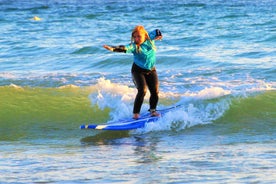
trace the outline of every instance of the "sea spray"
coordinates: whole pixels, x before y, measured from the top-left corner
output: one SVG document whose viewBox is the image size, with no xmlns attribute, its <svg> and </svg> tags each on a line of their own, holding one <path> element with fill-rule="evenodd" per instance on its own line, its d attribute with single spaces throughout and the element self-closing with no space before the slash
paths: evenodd
<svg viewBox="0 0 276 184">
<path fill-rule="evenodd" d="M 126 117 L 131 114 L 132 110 L 131 104 L 135 94 L 135 89 L 122 85 L 114 83 L 113 82 L 112 84 L 110 80 L 105 80 L 104 78 L 100 78 L 99 80 L 98 78 L 98 83 L 96 85 L 96 89 L 97 89 L 96 93 L 91 93 L 90 96 L 91 101 L 92 105 L 97 105 L 100 109 L 104 110 L 103 109 L 107 108 L 111 109 L 109 116 L 110 116 L 112 120 L 116 120 L 122 118 L 122 117 Z"/>
</svg>

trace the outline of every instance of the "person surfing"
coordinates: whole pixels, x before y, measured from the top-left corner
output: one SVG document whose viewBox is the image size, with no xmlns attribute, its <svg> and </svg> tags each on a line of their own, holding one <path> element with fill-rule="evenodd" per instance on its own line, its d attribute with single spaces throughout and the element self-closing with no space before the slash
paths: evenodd
<svg viewBox="0 0 276 184">
<path fill-rule="evenodd" d="M 159 97 L 158 92 L 159 94 L 159 82 L 157 72 L 155 67 L 156 61 L 156 51 L 155 40 L 159 40 L 162 39 L 162 34 L 160 30 L 156 28 L 153 32 L 148 33 L 142 25 L 137 25 L 133 30 L 131 36 L 131 43 L 127 45 L 114 46 L 104 45 L 102 46 L 106 49 L 113 52 L 117 52 L 132 53 L 134 57 L 131 72 L 133 81 L 137 89 L 137 93 L 135 98 L 133 110 L 133 119 L 139 119 L 140 115 L 140 111 L 148 88 L 150 92 L 150 96 L 149 101 L 150 109 L 149 109 L 151 116 L 160 116 L 156 109 L 158 103 Z"/>
</svg>

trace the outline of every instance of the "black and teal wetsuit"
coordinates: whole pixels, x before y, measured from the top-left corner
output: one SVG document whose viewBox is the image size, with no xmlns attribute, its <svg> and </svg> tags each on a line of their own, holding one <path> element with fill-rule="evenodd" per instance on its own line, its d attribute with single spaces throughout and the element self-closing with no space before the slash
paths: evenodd
<svg viewBox="0 0 276 184">
<path fill-rule="evenodd" d="M 148 88 L 150 92 L 150 97 L 149 102 L 150 106 L 150 110 L 153 111 L 156 109 L 159 98 L 158 94 L 159 92 L 159 83 L 157 74 L 155 66 L 156 60 L 156 51 L 154 38 L 157 36 L 161 36 L 160 30 L 155 30 L 149 34 L 151 40 L 147 40 L 140 45 L 139 52 L 135 42 L 125 46 L 121 46 L 113 47 L 113 52 L 119 52 L 132 53 L 134 56 L 134 60 L 131 71 L 132 75 L 133 81 L 138 91 L 134 103 L 133 113 L 140 113 L 141 107 Z"/>
</svg>

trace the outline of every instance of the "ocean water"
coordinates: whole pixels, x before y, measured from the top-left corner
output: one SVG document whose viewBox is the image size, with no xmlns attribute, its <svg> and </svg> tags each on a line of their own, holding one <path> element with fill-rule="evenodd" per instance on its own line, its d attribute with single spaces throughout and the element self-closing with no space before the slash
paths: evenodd
<svg viewBox="0 0 276 184">
<path fill-rule="evenodd" d="M 89 1 L 73 0 L 38 0 L 34 1 L 20 0 L 0 0 L 0 174 L 0 183 L 186 183 L 276 183 L 276 161 L 276 1 L 272 0 L 200 0 L 173 0 L 168 2 L 161 0 L 124 0 Z M 119 45 L 129 43 L 132 29 L 141 24 L 149 31 L 159 28 L 163 34 L 163 40 L 156 41 L 157 51 L 157 70 L 160 82 L 160 94 L 159 109 L 181 104 L 181 108 L 169 113 L 157 122 L 149 124 L 144 128 L 131 131 L 104 131 L 80 130 L 79 125 L 92 123 L 101 124 L 107 121 L 132 116 L 132 107 L 136 91 L 131 78 L 132 55 L 109 52 L 102 48 L 102 44 Z M 148 93 L 142 107 L 143 112 L 148 110 Z"/>
</svg>

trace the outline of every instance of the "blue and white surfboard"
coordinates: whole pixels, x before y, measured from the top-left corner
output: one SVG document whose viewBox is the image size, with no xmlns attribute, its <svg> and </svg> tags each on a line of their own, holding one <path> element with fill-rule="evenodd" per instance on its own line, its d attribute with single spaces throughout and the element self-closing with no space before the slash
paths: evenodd
<svg viewBox="0 0 276 184">
<path fill-rule="evenodd" d="M 150 113 L 147 113 L 143 115 L 138 119 L 137 120 L 132 118 L 119 120 L 117 121 L 112 121 L 108 122 L 105 124 L 94 124 L 82 125 L 81 124 L 80 129 L 86 129 L 105 130 L 129 130 L 141 128 L 145 127 L 146 124 L 152 122 L 154 122 L 158 120 L 168 112 L 169 112 L 179 107 L 180 106 L 175 106 L 166 109 L 160 110 L 158 110 L 158 113 L 160 113 L 160 116 L 158 117 L 154 117 L 150 116 Z"/>
</svg>

